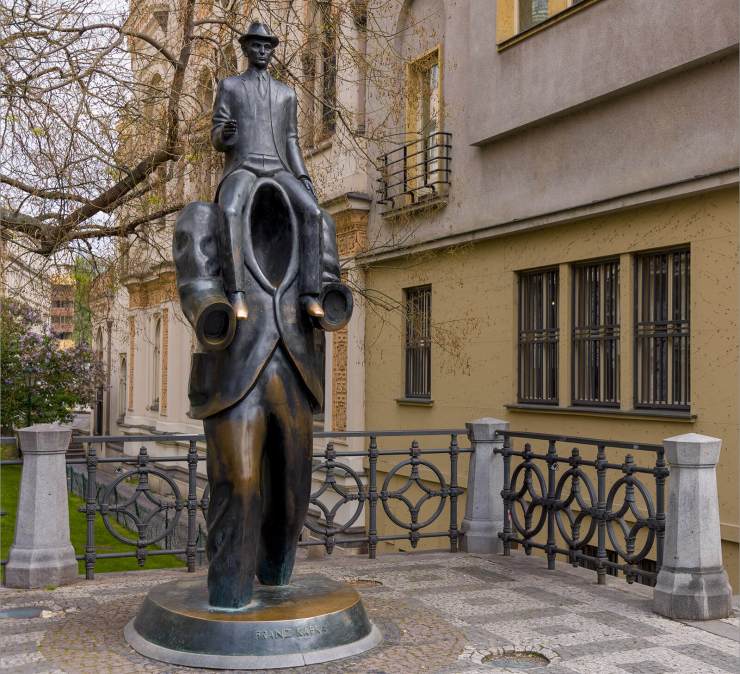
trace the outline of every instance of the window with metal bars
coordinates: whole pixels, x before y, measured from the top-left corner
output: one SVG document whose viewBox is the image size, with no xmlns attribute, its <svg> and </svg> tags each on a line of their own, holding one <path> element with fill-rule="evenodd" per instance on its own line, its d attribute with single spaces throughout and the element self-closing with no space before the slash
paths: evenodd
<svg viewBox="0 0 740 674">
<path fill-rule="evenodd" d="M 688 249 L 668 251 L 638 255 L 636 260 L 635 301 L 635 406 L 642 408 L 665 408 L 686 410 L 690 409 L 690 253 Z"/>
<path fill-rule="evenodd" d="M 619 308 L 619 260 L 596 262 L 574 266 L 573 277 L 572 385 L 572 403 L 576 405 L 619 406 L 620 331 Z"/>
<path fill-rule="evenodd" d="M 431 399 L 431 285 L 426 285 L 405 289 L 405 305 L 406 319 L 405 342 L 405 398 Z"/>
<path fill-rule="evenodd" d="M 518 332 L 518 401 L 524 403 L 558 404 L 558 374 L 559 330 L 558 305 L 559 281 L 558 268 L 539 271 L 519 273 Z"/>
</svg>

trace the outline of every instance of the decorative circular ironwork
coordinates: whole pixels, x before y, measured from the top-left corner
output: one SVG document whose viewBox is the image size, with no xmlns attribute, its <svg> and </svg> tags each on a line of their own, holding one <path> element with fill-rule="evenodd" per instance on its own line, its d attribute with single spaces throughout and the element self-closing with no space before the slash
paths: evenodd
<svg viewBox="0 0 740 674">
<path fill-rule="evenodd" d="M 330 458 L 314 467 L 312 473 L 325 472 L 324 479 L 319 488 L 310 494 L 310 503 L 318 508 L 323 515 L 326 525 L 306 519 L 305 525 L 310 531 L 325 537 L 331 537 L 344 532 L 351 528 L 360 516 L 364 508 L 364 503 L 367 499 L 362 481 L 355 471 L 349 466 Z M 355 510 L 345 523 L 340 526 L 334 525 L 335 518 L 341 507 L 352 502 L 356 502 Z M 348 477 L 354 484 L 356 491 L 348 489 L 339 485 L 335 471 L 339 471 Z M 321 501 L 321 497 L 330 491 L 339 497 L 334 504 L 330 507 Z"/>
<path fill-rule="evenodd" d="M 572 460 L 575 464 L 560 477 L 555 492 L 555 498 L 558 503 L 558 508 L 555 512 L 555 518 L 559 531 L 571 550 L 577 550 L 588 544 L 597 528 L 597 522 L 593 517 L 594 509 L 597 505 L 597 498 L 591 479 L 576 465 L 579 458 L 577 450 L 573 451 Z M 588 519 L 589 525 L 585 535 L 581 535 L 582 524 Z M 585 486 L 588 497 L 588 502 L 584 498 L 581 483 Z M 569 482 L 568 498 L 563 499 L 563 494 Z M 573 511 L 571 506 L 575 503 L 578 512 Z M 567 526 L 563 519 L 567 517 Z"/>
<path fill-rule="evenodd" d="M 433 464 L 419 458 L 420 450 L 415 440 L 411 448 L 411 458 L 396 464 L 386 476 L 380 496 L 383 509 L 391 521 L 398 526 L 411 531 L 410 540 L 414 548 L 418 540 L 418 530 L 428 526 L 435 521 L 443 511 L 446 499 L 450 492 L 448 485 L 441 471 Z M 391 511 L 388 503 L 392 500 L 397 500 L 404 504 L 408 509 L 411 521 L 406 523 L 400 519 Z M 394 491 L 387 490 L 392 480 L 406 465 L 411 467 L 410 474 L 401 488 Z M 425 484 L 420 476 L 419 471 L 420 467 L 426 467 L 433 473 L 440 485 L 440 489 L 432 489 Z M 429 500 L 439 498 L 439 502 L 433 513 L 427 518 L 420 522 L 418 518 L 422 508 Z M 415 485 L 424 493 L 414 504 L 406 494 Z"/>
<path fill-rule="evenodd" d="M 542 502 L 546 498 L 547 492 L 545 480 L 541 470 L 531 459 L 531 447 L 528 442 L 525 446 L 525 460 L 514 469 L 510 481 L 510 516 L 513 527 L 523 538 L 528 539 L 536 535 L 543 527 L 546 521 L 547 512 Z M 537 508 L 541 511 L 536 525 L 532 527 L 532 522 Z M 520 507 L 524 516 L 523 524 L 515 506 L 516 504 Z M 522 485 L 517 489 L 517 480 L 522 474 Z M 532 475 L 534 474 L 539 491 L 533 485 Z"/>
<path fill-rule="evenodd" d="M 99 492 L 98 505 L 105 527 L 113 537 L 123 543 L 141 548 L 158 542 L 170 535 L 178 525 L 181 512 L 186 504 L 176 483 L 165 472 L 146 466 L 146 453 L 140 453 L 138 466 L 130 471 L 123 473 Z M 113 526 L 110 520 L 111 515 L 122 517 L 128 528 L 136 529 L 139 538 L 133 539 L 120 534 Z M 149 481 L 150 476 L 155 476 L 168 485 L 171 490 L 172 501 L 153 491 Z M 137 482 L 134 492 L 122 503 L 118 498 L 118 486 L 136 476 Z M 150 534 L 153 521 L 164 512 L 167 522 L 160 534 Z M 167 512 L 174 510 L 174 516 L 170 519 L 166 517 Z M 142 496 L 145 500 L 144 506 L 140 506 L 139 500 Z"/>
<path fill-rule="evenodd" d="M 651 524 L 655 519 L 656 512 L 651 495 L 641 481 L 629 472 L 611 486 L 606 501 L 606 508 L 607 512 L 606 525 L 609 539 L 615 551 L 629 564 L 636 564 L 646 557 L 652 548 L 655 538 L 655 528 Z M 639 552 L 634 552 L 638 534 L 643 529 L 647 529 L 645 542 Z M 620 508 L 615 512 L 614 507 L 615 499 L 623 486 L 625 490 L 624 500 Z M 638 509 L 635 497 L 635 488 L 645 503 L 647 516 Z M 615 529 L 616 524 L 624 538 L 625 546 L 621 545 Z M 625 517 L 629 513 L 634 523 L 630 526 L 627 522 Z M 632 462 L 628 456 L 625 467 L 628 472 Z"/>
</svg>

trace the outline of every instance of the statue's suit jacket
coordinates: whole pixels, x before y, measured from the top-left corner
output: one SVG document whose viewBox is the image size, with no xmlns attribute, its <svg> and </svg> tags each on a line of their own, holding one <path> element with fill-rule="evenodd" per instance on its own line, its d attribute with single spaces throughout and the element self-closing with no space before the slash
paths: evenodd
<svg viewBox="0 0 740 674">
<path fill-rule="evenodd" d="M 200 351 L 193 353 L 189 386 L 190 416 L 197 419 L 209 417 L 235 404 L 249 393 L 276 348 L 284 348 L 305 386 L 313 407 L 317 411 L 323 407 L 324 332 L 315 327 L 306 313 L 300 308 L 297 277 L 299 254 L 297 223 L 292 211 L 289 217 L 281 220 L 289 229 L 290 257 L 285 255 L 286 238 L 276 243 L 271 230 L 268 235 L 252 234 L 251 229 L 255 204 L 266 183 L 278 190 L 287 201 L 287 196 L 273 180 L 263 178 L 258 180 L 246 209 L 245 227 L 246 299 L 250 318 L 238 321 L 232 344 L 222 351 Z M 189 305 L 198 301 L 198 290 L 193 293 L 183 290 L 214 282 L 220 283 L 217 243 L 219 226 L 223 226 L 220 208 L 216 203 L 194 202 L 183 208 L 176 225 L 173 251 L 182 305 L 186 316 L 190 316 Z M 272 284 L 259 264 L 270 257 L 270 245 L 283 247 L 281 259 L 285 260 L 282 281 Z M 194 265 L 187 261 L 194 255 L 211 258 Z"/>
<path fill-rule="evenodd" d="M 248 74 L 244 73 L 226 78 L 219 83 L 213 109 L 211 140 L 216 149 L 225 153 L 224 178 L 247 162 L 247 156 L 254 151 L 249 145 L 245 134 L 237 133 L 225 140 L 222 133 L 224 123 L 231 118 L 237 120 L 237 129 L 246 129 L 255 123 L 254 105 L 245 82 Z M 297 98 L 294 90 L 268 75 L 270 96 L 270 113 L 273 138 L 278 155 L 285 168 L 299 178 L 308 176 L 298 141 L 297 118 Z"/>
</svg>

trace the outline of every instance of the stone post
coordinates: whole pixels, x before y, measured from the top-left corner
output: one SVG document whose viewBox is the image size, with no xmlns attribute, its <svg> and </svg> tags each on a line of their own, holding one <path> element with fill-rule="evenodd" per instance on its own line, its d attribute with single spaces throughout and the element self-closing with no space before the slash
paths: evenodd
<svg viewBox="0 0 740 674">
<path fill-rule="evenodd" d="M 6 586 L 17 588 L 36 588 L 73 582 L 77 577 L 77 563 L 70 539 L 70 533 L 65 463 L 65 455 L 71 439 L 71 429 L 57 424 L 38 424 L 17 431 L 23 458 L 22 474 L 14 542 L 10 549 L 9 560 L 6 569 Z"/>
<path fill-rule="evenodd" d="M 501 494 L 503 487 L 503 457 L 499 454 L 495 454 L 493 450 L 503 448 L 503 439 L 495 437 L 496 431 L 508 430 L 509 426 L 508 422 L 492 418 L 482 418 L 465 424 L 473 450 L 470 460 L 466 498 L 466 512 L 460 530 L 462 535 L 461 544 L 462 551 L 477 553 L 502 553 L 503 543 L 497 534 L 503 530 L 504 520 L 504 507 Z"/>
<path fill-rule="evenodd" d="M 691 433 L 663 440 L 670 469 L 668 509 L 666 515 L 666 535 L 662 566 L 654 590 L 653 608 L 656 612 L 669 618 L 683 620 L 709 620 L 729 617 L 731 609 L 731 588 L 722 561 L 719 511 L 716 478 L 716 469 L 721 447 L 721 439 Z"/>
</svg>

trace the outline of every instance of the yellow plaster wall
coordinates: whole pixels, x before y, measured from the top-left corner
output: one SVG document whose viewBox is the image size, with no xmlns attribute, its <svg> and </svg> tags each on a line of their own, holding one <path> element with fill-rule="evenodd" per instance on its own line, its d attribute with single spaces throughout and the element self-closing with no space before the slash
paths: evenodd
<svg viewBox="0 0 740 674">
<path fill-rule="evenodd" d="M 510 420 L 512 429 L 660 443 L 664 438 L 692 431 L 722 438 L 725 442 L 717 471 L 725 560 L 732 581 L 738 579 L 738 416 L 737 383 L 738 379 L 737 190 L 725 190 L 564 225 L 374 265 L 367 272 L 367 287 L 377 296 L 402 301 L 402 288 L 431 282 L 433 334 L 432 359 L 432 407 L 411 407 L 396 402 L 403 394 L 403 318 L 400 312 L 371 306 L 366 316 L 366 428 L 444 428 L 464 426 L 465 421 L 487 415 Z M 691 373 L 693 422 L 649 419 L 624 419 L 605 414 L 601 417 L 507 411 L 505 405 L 516 402 L 516 271 L 548 265 L 561 265 L 561 353 L 568 354 L 566 339 L 571 318 L 567 307 L 567 263 L 621 254 L 623 265 L 632 259 L 630 253 L 689 243 L 691 250 Z M 632 309 L 631 283 L 623 268 L 621 302 L 623 309 L 622 358 L 629 361 L 621 368 L 623 409 L 630 407 L 632 395 L 631 332 L 625 325 Z M 570 363 L 560 356 L 560 406 L 567 407 L 570 394 Z M 385 517 L 379 517 L 380 533 L 389 526 Z M 464 485 L 466 473 L 463 465 L 460 478 Z"/>
</svg>

